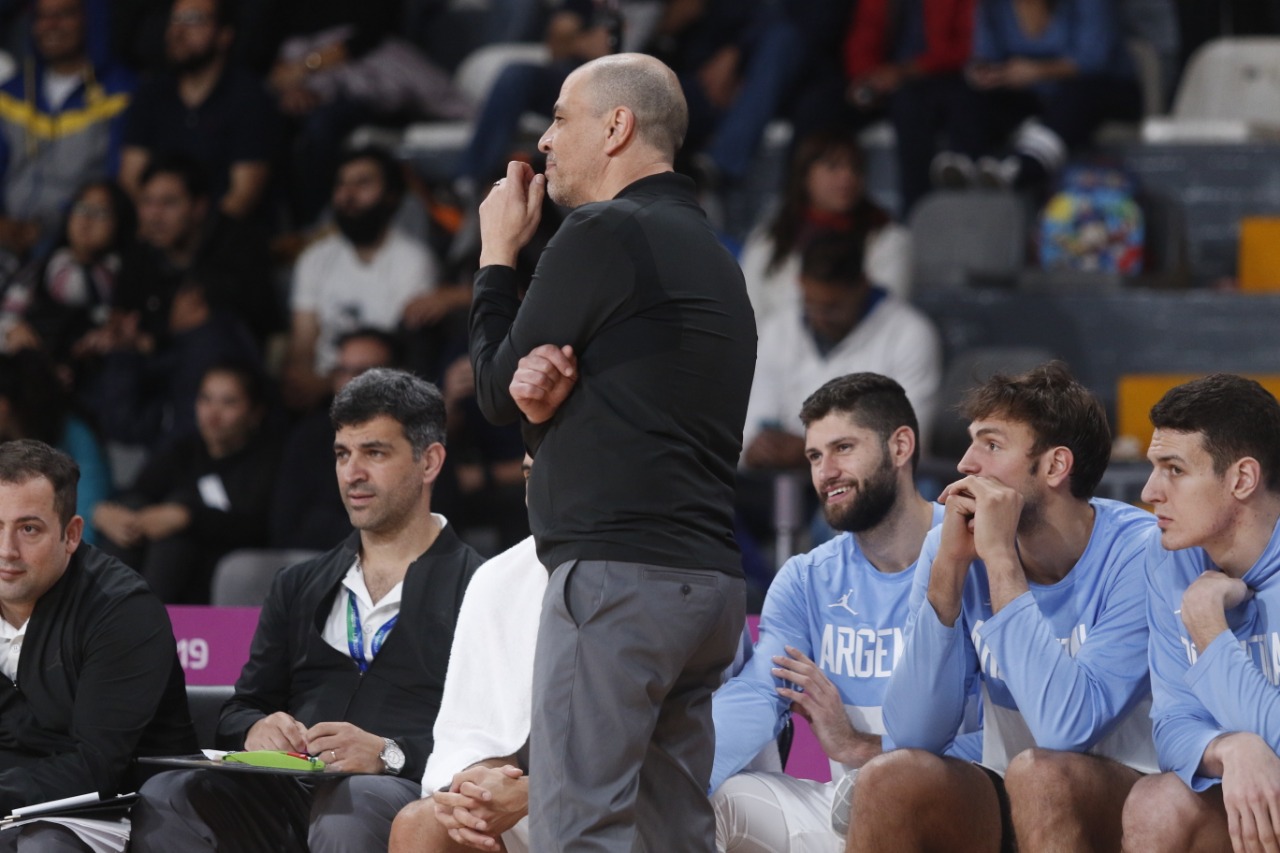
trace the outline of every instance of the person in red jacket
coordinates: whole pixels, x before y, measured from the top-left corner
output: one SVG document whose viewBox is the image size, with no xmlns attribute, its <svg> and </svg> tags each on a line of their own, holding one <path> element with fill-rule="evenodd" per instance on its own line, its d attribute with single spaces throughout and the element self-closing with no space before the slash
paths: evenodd
<svg viewBox="0 0 1280 853">
<path fill-rule="evenodd" d="M 844 41 L 845 101 L 852 125 L 861 126 L 882 115 L 887 115 L 895 127 L 902 216 L 929 188 L 929 169 L 939 132 L 945 131 L 952 140 L 967 131 L 959 107 L 963 90 L 962 71 L 971 56 L 976 0 L 862 0 L 856 4 Z"/>
</svg>

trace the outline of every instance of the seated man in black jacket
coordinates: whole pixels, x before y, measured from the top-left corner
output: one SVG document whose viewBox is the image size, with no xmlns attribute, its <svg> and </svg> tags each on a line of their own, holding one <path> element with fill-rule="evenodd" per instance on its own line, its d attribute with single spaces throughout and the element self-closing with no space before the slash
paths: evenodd
<svg viewBox="0 0 1280 853">
<path fill-rule="evenodd" d="M 136 789 L 135 757 L 189 753 L 196 747 L 171 625 L 162 605 L 133 570 L 82 542 L 83 519 L 74 513 L 79 469 L 69 456 L 35 440 L 17 440 L 0 444 L 0 814 L 8 815 L 17 807 L 95 791 L 107 796 Z M 64 838 L 32 840 L 42 850 L 83 849 L 68 829 L 37 824 L 0 833 L 0 851 L 25 850 L 28 832 L 54 833 Z"/>
<path fill-rule="evenodd" d="M 386 850 L 391 823 L 399 808 L 416 799 L 432 739 L 456 619 L 466 586 L 482 558 L 460 540 L 444 518 L 430 512 L 431 490 L 444 459 L 444 403 L 436 387 L 405 372 L 378 368 L 353 379 L 336 397 L 331 407 L 338 484 L 355 533 L 342 544 L 318 558 L 285 569 L 274 581 L 234 696 L 223 709 L 217 737 L 221 749 L 302 751 L 322 758 L 331 770 L 361 774 L 334 779 L 319 773 L 301 783 L 294 777 L 195 770 L 162 774 L 146 784 L 133 818 L 132 851 L 181 851 Z"/>
</svg>

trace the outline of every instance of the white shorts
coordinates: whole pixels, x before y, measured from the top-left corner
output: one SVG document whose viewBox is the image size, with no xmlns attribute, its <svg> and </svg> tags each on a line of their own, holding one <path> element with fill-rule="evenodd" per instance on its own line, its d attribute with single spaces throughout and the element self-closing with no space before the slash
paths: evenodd
<svg viewBox="0 0 1280 853">
<path fill-rule="evenodd" d="M 715 812 L 717 850 L 723 853 L 842 853 L 846 841 L 831 828 L 831 812 L 836 783 L 800 779 L 781 773 L 743 772 L 731 777 L 717 790 L 712 799 Z"/>
</svg>

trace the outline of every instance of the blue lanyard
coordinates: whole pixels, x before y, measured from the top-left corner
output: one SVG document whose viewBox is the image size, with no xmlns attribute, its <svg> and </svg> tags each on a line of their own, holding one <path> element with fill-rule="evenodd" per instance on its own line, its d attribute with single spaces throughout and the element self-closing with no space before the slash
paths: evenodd
<svg viewBox="0 0 1280 853">
<path fill-rule="evenodd" d="M 347 625 L 349 653 L 363 675 L 370 665 L 364 650 L 364 635 L 355 594 L 348 589 Z M 372 656 L 376 657 L 398 619 L 398 613 L 375 632 L 371 644 Z"/>
</svg>

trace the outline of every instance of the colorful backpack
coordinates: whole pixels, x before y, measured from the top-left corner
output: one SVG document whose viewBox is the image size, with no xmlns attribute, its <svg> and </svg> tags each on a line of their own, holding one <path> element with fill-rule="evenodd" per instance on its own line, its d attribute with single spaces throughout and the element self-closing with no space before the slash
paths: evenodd
<svg viewBox="0 0 1280 853">
<path fill-rule="evenodd" d="M 1114 273 L 1129 276 L 1142 272 L 1145 230 L 1142 210 L 1135 198 L 1136 182 L 1125 172 L 1115 168 L 1092 166 L 1075 166 L 1064 172 L 1058 192 L 1052 196 L 1041 213 L 1038 234 L 1040 264 L 1043 269 Z"/>
</svg>

